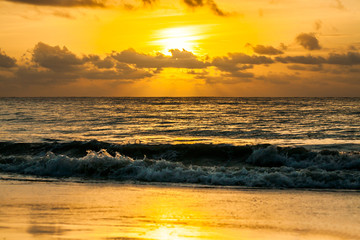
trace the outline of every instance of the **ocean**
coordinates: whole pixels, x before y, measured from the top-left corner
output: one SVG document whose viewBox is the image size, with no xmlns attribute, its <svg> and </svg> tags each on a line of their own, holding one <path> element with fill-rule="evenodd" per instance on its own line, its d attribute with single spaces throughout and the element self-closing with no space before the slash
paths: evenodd
<svg viewBox="0 0 360 240">
<path fill-rule="evenodd" d="M 55 239 L 100 240 L 274 240 L 360 240 L 360 98 L 0 98 L 0 239 L 13 240 Z"/>
<path fill-rule="evenodd" d="M 52 178 L 69 180 L 74 179 L 84 181 L 113 181 L 137 184 L 149 183 L 268 188 L 276 189 L 289 188 L 328 189 L 360 189 L 360 98 L 200 98 L 0 98 L 0 178 L 5 179 L 19 178 L 41 180 Z"/>
</svg>

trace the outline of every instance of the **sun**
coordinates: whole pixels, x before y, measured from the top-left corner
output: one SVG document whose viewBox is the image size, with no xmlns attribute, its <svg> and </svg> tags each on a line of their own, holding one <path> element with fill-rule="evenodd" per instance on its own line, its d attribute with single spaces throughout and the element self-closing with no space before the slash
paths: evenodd
<svg viewBox="0 0 360 240">
<path fill-rule="evenodd" d="M 174 49 L 180 49 L 180 50 L 184 49 L 188 51 L 194 52 L 198 45 L 198 41 L 203 38 L 198 30 L 197 26 L 188 26 L 184 27 L 178 27 L 162 29 L 156 31 L 154 35 L 155 40 L 151 44 L 157 45 L 161 47 L 164 54 L 169 54 L 169 50 Z"/>
</svg>

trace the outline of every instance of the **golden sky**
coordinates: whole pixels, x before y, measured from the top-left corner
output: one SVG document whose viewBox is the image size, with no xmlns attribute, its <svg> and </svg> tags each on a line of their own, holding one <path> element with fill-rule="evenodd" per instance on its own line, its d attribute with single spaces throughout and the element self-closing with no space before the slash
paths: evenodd
<svg viewBox="0 0 360 240">
<path fill-rule="evenodd" d="M 222 0 L 51 0 L 0 0 L 0 96 L 240 96 L 360 96 L 360 1 L 356 0 Z"/>
</svg>

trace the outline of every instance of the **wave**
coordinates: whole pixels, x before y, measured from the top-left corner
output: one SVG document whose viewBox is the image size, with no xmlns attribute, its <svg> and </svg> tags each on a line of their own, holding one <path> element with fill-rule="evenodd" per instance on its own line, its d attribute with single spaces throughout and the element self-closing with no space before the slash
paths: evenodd
<svg viewBox="0 0 360 240">
<path fill-rule="evenodd" d="M 160 145 L 128 144 L 122 145 L 93 141 L 55 142 L 28 143 L 0 142 L 0 171 L 4 173 L 13 173 L 46 177 L 97 179 L 107 180 L 202 184 L 211 185 L 275 188 L 317 188 L 340 189 L 360 189 L 360 152 L 355 152 L 344 153 L 333 150 L 311 151 L 301 147 L 280 147 L 268 144 L 239 146 L 220 144 L 184 144 L 174 145 L 166 144 Z"/>
</svg>

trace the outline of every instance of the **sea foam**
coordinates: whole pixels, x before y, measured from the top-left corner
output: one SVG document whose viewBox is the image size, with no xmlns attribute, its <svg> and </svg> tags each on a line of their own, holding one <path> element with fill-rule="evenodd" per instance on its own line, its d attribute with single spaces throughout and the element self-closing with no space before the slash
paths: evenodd
<svg viewBox="0 0 360 240">
<path fill-rule="evenodd" d="M 300 147 L 288 147 L 284 148 L 271 145 L 239 146 L 203 144 L 165 145 L 144 145 L 140 144 L 126 145 L 117 145 L 93 141 L 89 142 L 49 143 L 30 144 L 9 143 L 0 143 L 0 172 L 13 173 L 49 177 L 95 179 L 123 181 L 159 182 L 168 183 L 187 183 L 213 185 L 276 188 L 318 188 L 341 189 L 360 189 L 360 156 L 358 152 L 347 153 L 325 150 L 318 152 L 310 151 Z"/>
</svg>

